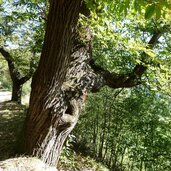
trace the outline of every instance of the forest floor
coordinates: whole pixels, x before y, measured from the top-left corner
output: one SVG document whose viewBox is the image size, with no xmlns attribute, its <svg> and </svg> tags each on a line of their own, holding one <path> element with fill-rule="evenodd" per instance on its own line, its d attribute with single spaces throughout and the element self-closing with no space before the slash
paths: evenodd
<svg viewBox="0 0 171 171">
<path fill-rule="evenodd" d="M 17 143 L 16 143 L 20 133 L 23 126 L 23 122 L 25 117 L 24 111 L 26 110 L 25 106 L 16 104 L 16 103 L 8 101 L 4 101 L 3 99 L 3 102 L 0 102 L 0 160 L 3 160 L 13 156 L 16 152 L 17 148 L 21 148 L 16 146 Z"/>
<path fill-rule="evenodd" d="M 22 133 L 26 113 L 27 109 L 28 108 L 24 105 L 19 105 L 13 102 L 9 101 L 11 97 L 11 92 L 5 91 L 0 91 L 0 161 L 3 160 L 13 157 L 16 157 L 16 153 L 21 151 L 21 144 L 23 137 Z M 60 160 L 59 167 L 58 171 L 110 171 L 100 163 L 98 163 L 94 160 L 89 157 L 85 157 L 80 154 L 75 153 L 72 149 L 69 155 L 62 155 Z"/>
</svg>

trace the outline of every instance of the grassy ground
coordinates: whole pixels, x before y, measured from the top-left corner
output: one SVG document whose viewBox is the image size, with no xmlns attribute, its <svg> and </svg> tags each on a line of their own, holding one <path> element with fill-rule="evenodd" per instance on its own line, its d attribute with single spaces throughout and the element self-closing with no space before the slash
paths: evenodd
<svg viewBox="0 0 171 171">
<path fill-rule="evenodd" d="M 109 171 L 109 169 L 105 167 L 102 163 L 99 163 L 93 159 L 89 157 L 86 157 L 80 154 L 76 153 L 73 151 L 71 151 L 69 155 L 64 155 L 62 154 L 59 162 L 59 166 L 58 167 L 59 171 Z"/>
<path fill-rule="evenodd" d="M 19 148 L 20 148 L 19 146 L 17 147 L 16 144 L 17 139 L 20 135 L 21 131 L 23 127 L 23 122 L 25 117 L 25 113 L 26 109 L 25 106 L 17 105 L 17 104 L 13 102 L 8 101 L 6 102 L 1 102 L 0 105 L 0 160 L 6 159 L 12 156 L 16 153 L 17 148 Z"/>
</svg>

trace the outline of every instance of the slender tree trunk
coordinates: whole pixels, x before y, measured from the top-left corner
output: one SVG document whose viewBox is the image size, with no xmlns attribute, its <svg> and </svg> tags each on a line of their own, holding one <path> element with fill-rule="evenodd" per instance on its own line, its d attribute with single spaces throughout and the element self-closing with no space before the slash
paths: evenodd
<svg viewBox="0 0 171 171">
<path fill-rule="evenodd" d="M 11 100 L 17 102 L 18 104 L 22 104 L 21 103 L 22 90 L 23 84 L 20 84 L 20 82 L 16 80 L 15 83 L 13 80 L 12 89 L 12 95 Z"/>
<path fill-rule="evenodd" d="M 107 105 L 107 101 L 106 97 L 104 97 L 103 102 L 104 106 L 103 117 L 102 128 L 100 138 L 100 143 L 99 152 L 98 156 L 101 161 L 103 161 L 103 153 L 104 145 L 106 138 L 106 133 L 107 119 L 107 113 L 108 115 L 106 107 Z"/>
</svg>

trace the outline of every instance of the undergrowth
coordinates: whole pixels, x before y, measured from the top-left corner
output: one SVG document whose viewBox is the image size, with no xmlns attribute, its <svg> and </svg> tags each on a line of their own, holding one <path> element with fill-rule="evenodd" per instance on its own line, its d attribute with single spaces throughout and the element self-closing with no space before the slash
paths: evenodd
<svg viewBox="0 0 171 171">
<path fill-rule="evenodd" d="M 0 103 L 0 160 L 4 160 L 10 158 L 18 156 L 18 152 L 22 152 L 22 146 L 23 136 L 24 122 L 27 110 L 27 107 L 23 105 L 19 105 L 13 102 L 7 101 L 9 102 L 4 102 Z M 72 136 L 69 136 L 68 140 L 66 142 L 59 161 L 58 170 L 61 171 L 109 171 L 106 167 L 99 163 L 89 157 L 86 157 L 73 151 L 71 146 Z"/>
</svg>

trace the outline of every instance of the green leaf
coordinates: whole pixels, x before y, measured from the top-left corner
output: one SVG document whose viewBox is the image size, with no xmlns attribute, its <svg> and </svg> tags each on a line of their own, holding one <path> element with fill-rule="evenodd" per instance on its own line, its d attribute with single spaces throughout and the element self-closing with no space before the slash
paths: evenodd
<svg viewBox="0 0 171 171">
<path fill-rule="evenodd" d="M 141 5 L 136 1 L 134 1 L 134 7 L 135 11 L 141 13 Z"/>
<path fill-rule="evenodd" d="M 124 11 L 125 5 L 124 7 L 123 5 L 119 7 L 119 13 L 122 13 Z"/>
<path fill-rule="evenodd" d="M 156 15 L 156 19 L 162 18 L 161 17 L 161 12 L 162 8 L 160 4 L 158 4 L 157 6 L 156 4 L 155 11 Z"/>
<path fill-rule="evenodd" d="M 154 58 L 156 55 L 153 50 L 149 49 L 148 49 L 144 51 L 148 56 Z"/>
<path fill-rule="evenodd" d="M 157 5 L 155 11 L 156 15 L 156 19 L 162 18 L 161 17 L 161 8 L 158 6 Z"/>
<path fill-rule="evenodd" d="M 149 19 L 154 15 L 155 11 L 155 4 L 151 4 L 153 5 L 149 5 L 146 9 L 145 14 L 145 19 Z"/>
<path fill-rule="evenodd" d="M 164 4 L 162 5 L 169 9 L 171 9 L 171 2 L 165 1 L 161 2 Z"/>
</svg>

